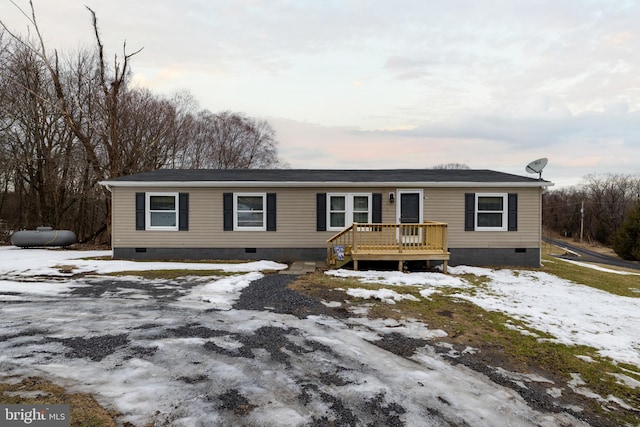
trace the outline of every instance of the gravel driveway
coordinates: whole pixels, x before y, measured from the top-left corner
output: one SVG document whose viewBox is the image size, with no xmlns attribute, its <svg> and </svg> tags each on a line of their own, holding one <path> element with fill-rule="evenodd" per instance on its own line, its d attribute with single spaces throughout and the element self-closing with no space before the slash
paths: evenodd
<svg viewBox="0 0 640 427">
<path fill-rule="evenodd" d="M 3 328 L 0 334 L 0 373 L 24 377 L 36 375 L 49 378 L 73 391 L 92 393 L 103 406 L 119 411 L 122 425 L 247 426 L 403 426 L 582 425 L 568 414 L 545 413 L 532 408 L 514 391 L 497 385 L 472 370 L 445 362 L 425 343 L 439 334 L 416 322 L 384 322 L 373 325 L 342 308 L 333 308 L 285 288 L 296 276 L 270 274 L 263 277 L 249 273 L 243 286 L 238 286 L 229 306 L 203 297 L 197 291 L 211 285 L 212 278 L 192 277 L 175 280 L 145 280 L 133 277 L 113 278 L 90 276 L 73 279 L 46 279 L 60 292 L 3 292 L 0 306 Z M 25 289 L 38 283 L 24 281 Z M 226 279 L 220 279 L 219 286 L 224 289 Z"/>
</svg>

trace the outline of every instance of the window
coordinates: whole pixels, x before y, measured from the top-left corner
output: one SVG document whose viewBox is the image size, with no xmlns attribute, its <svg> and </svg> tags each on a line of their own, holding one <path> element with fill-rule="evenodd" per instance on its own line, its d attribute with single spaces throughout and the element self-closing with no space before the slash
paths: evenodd
<svg viewBox="0 0 640 427">
<path fill-rule="evenodd" d="M 223 193 L 223 231 L 277 231 L 276 205 L 276 193 Z"/>
<path fill-rule="evenodd" d="M 327 194 L 327 203 L 328 207 L 327 212 L 329 225 L 328 230 L 341 230 L 355 223 L 371 223 L 371 194 Z"/>
<path fill-rule="evenodd" d="M 234 229 L 238 230 L 257 231 L 262 231 L 266 230 L 266 213 L 265 204 L 266 194 L 262 193 L 234 193 Z"/>
<path fill-rule="evenodd" d="M 362 223 L 370 223 L 370 196 L 355 195 L 357 196 L 353 196 L 353 222 Z"/>
<path fill-rule="evenodd" d="M 333 196 L 329 196 L 329 223 L 330 228 L 344 228 L 346 220 L 346 196 L 339 196 L 335 195 Z"/>
<path fill-rule="evenodd" d="M 476 200 L 475 229 L 489 231 L 507 231 L 507 194 L 497 193 L 493 194 L 487 193 L 477 193 Z"/>
<path fill-rule="evenodd" d="M 146 193 L 146 230 L 178 230 L 178 193 Z"/>
</svg>

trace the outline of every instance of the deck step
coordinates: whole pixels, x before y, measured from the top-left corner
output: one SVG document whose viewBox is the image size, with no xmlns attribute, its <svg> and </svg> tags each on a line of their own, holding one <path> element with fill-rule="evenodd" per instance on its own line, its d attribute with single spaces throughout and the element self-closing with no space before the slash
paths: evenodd
<svg viewBox="0 0 640 427">
<path fill-rule="evenodd" d="M 331 264 L 333 268 L 341 268 L 348 264 L 348 263 L 352 262 L 352 257 L 348 255 L 345 255 L 343 260 L 338 260 L 335 256 L 331 261 L 330 265 Z"/>
</svg>

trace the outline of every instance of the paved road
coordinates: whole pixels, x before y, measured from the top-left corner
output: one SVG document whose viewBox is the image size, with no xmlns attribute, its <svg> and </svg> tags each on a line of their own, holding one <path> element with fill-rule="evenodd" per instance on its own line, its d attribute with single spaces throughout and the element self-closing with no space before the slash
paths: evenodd
<svg viewBox="0 0 640 427">
<path fill-rule="evenodd" d="M 628 261 L 596 252 L 574 245 L 569 244 L 565 242 L 548 238 L 543 238 L 544 241 L 566 249 L 578 255 L 567 254 L 561 255 L 558 257 L 567 259 L 604 264 L 624 268 L 640 270 L 640 263 L 636 262 Z"/>
</svg>

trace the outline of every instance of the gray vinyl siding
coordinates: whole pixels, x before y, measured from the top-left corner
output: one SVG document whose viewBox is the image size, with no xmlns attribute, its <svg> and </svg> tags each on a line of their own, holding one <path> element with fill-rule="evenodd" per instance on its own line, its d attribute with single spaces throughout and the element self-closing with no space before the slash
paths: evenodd
<svg viewBox="0 0 640 427">
<path fill-rule="evenodd" d="M 382 193 L 382 223 L 396 223 L 396 203 L 389 203 L 389 193 L 397 191 L 395 187 L 365 188 L 294 188 L 290 187 L 246 188 L 227 187 L 223 188 L 199 187 L 195 188 L 141 187 L 112 187 L 113 207 L 112 242 L 113 248 L 325 248 L 327 240 L 338 232 L 332 231 L 316 232 L 316 193 Z M 442 188 L 424 188 L 424 220 L 448 222 L 449 248 L 540 248 L 541 188 Z M 189 192 L 189 231 L 135 231 L 135 192 Z M 486 193 L 490 192 L 518 193 L 518 231 L 505 232 L 464 231 L 464 194 L 471 192 Z M 223 195 L 227 192 L 277 193 L 277 231 L 223 231 Z"/>
</svg>

